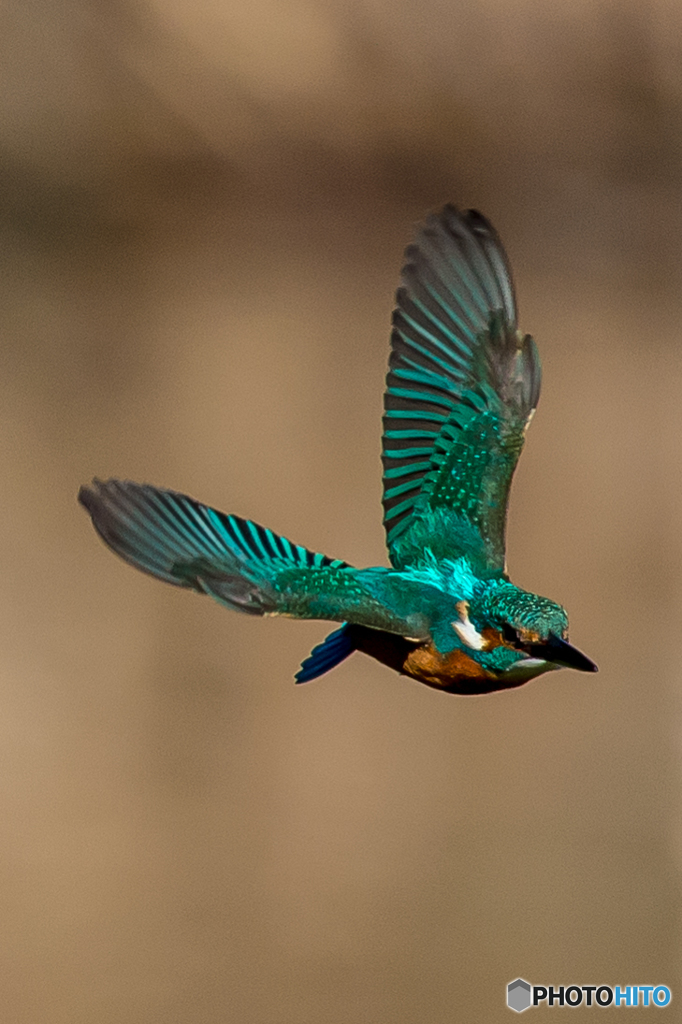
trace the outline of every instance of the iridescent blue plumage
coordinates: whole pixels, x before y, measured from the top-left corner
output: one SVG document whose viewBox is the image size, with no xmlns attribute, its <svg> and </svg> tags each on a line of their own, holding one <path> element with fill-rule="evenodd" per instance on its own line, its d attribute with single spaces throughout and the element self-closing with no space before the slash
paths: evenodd
<svg viewBox="0 0 682 1024">
<path fill-rule="evenodd" d="M 496 232 L 479 213 L 448 208 L 428 218 L 409 250 L 394 315 L 383 422 L 384 516 L 391 568 L 358 569 L 300 546 L 246 519 L 221 513 L 186 496 L 144 484 L 112 480 L 81 489 L 80 496 L 104 542 L 130 563 L 164 581 L 205 593 L 230 608 L 254 614 L 326 619 L 342 623 L 303 663 L 296 681 L 313 680 L 358 650 L 415 679 L 452 692 L 481 693 L 516 686 L 541 673 L 565 665 L 592 671 L 596 666 L 567 642 L 567 616 L 558 604 L 513 586 L 505 573 L 505 522 L 510 484 L 540 392 L 540 362 L 532 337 L 518 333 L 515 297 L 508 261 Z"/>
<path fill-rule="evenodd" d="M 314 647 L 310 655 L 302 664 L 295 678 L 297 683 L 304 683 L 317 678 L 339 664 L 354 652 L 355 648 L 348 623 L 344 623 L 341 627 L 328 635 L 322 643 Z"/>
<path fill-rule="evenodd" d="M 278 599 L 273 583 L 281 575 L 293 570 L 303 578 L 321 569 L 339 569 L 347 567 L 345 562 L 331 559 L 295 544 L 254 522 L 219 512 L 179 493 L 113 479 L 105 483 L 95 480 L 92 489 L 82 488 L 80 499 L 93 516 L 95 527 L 109 546 L 136 567 L 167 582 L 207 593 L 233 609 L 259 615 L 276 612 Z"/>
</svg>

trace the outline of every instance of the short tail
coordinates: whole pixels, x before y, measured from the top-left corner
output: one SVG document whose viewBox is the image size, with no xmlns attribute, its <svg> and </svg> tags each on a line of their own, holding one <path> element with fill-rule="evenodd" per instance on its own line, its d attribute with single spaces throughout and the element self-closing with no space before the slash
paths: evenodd
<svg viewBox="0 0 682 1024">
<path fill-rule="evenodd" d="M 279 573 L 293 569 L 347 568 L 347 563 L 308 550 L 253 522 L 220 512 L 179 493 L 133 482 L 111 479 L 105 482 L 94 480 L 92 487 L 80 488 L 79 500 L 89 513 L 97 531 L 108 546 L 130 564 L 166 582 L 208 594 L 231 609 L 255 615 L 277 614 L 280 596 L 274 583 Z"/>
<path fill-rule="evenodd" d="M 340 628 L 329 634 L 323 642 L 314 647 L 310 655 L 303 662 L 295 677 L 296 683 L 304 683 L 318 678 L 339 664 L 352 654 L 357 648 L 354 641 L 352 628 L 348 623 L 344 623 Z"/>
<path fill-rule="evenodd" d="M 308 658 L 304 660 L 295 678 L 297 683 L 304 683 L 318 678 L 338 665 L 356 651 L 367 654 L 397 672 L 403 672 L 404 663 L 419 641 L 411 640 L 401 635 L 352 623 L 344 623 L 341 627 L 327 636 L 325 640 L 314 648 Z"/>
</svg>

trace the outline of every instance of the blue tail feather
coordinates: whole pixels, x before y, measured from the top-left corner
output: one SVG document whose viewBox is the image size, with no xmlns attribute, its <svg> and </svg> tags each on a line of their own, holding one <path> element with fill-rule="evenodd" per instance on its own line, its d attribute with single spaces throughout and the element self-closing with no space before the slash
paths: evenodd
<svg viewBox="0 0 682 1024">
<path fill-rule="evenodd" d="M 308 658 L 304 660 L 295 678 L 296 683 L 304 683 L 315 679 L 329 671 L 348 657 L 357 649 L 350 635 L 348 623 L 344 623 L 340 628 L 329 634 L 325 640 L 314 648 Z"/>
</svg>

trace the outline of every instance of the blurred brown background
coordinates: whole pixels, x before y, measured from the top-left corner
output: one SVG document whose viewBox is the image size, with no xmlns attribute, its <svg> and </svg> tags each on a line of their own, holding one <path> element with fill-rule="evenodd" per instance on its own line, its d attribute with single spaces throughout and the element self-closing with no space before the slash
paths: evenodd
<svg viewBox="0 0 682 1024">
<path fill-rule="evenodd" d="M 506 1021 L 505 985 L 519 974 L 536 984 L 669 984 L 675 997 L 660 1019 L 680 1021 L 680 605 L 682 464 L 681 359 L 682 10 L 676 0 L 601 2 L 386 0 L 139 0 L 9 0 L 0 14 L 1 369 L 0 1004 L 7 1024 L 440 1024 Z M 523 324 L 539 341 L 546 376 L 543 397 L 515 483 L 508 534 L 513 579 L 569 606 L 573 640 L 600 664 L 598 677 L 563 671 L 506 694 L 466 699 L 431 692 L 358 655 L 320 682 L 295 689 L 292 675 L 326 625 L 254 620 L 136 574 L 100 545 L 74 496 L 91 475 L 120 475 L 177 488 L 359 565 L 385 562 L 380 509 L 380 416 L 393 294 L 413 223 L 446 200 L 482 209 L 501 231 L 515 268 Z"/>
</svg>

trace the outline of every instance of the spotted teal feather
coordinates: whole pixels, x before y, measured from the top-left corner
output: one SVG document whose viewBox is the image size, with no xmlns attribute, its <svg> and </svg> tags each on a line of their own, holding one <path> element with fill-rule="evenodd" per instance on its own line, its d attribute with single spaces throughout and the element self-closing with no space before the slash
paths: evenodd
<svg viewBox="0 0 682 1024">
<path fill-rule="evenodd" d="M 509 486 L 523 443 L 525 430 L 539 399 L 541 375 L 538 353 L 532 338 L 517 331 L 517 312 L 510 269 L 497 233 L 483 216 L 473 210 L 463 214 L 448 206 L 440 214 L 429 217 L 413 245 L 408 248 L 395 310 L 385 401 L 383 445 L 384 481 L 384 520 L 392 565 L 402 567 L 414 559 L 414 547 L 425 548 L 433 538 L 442 557 L 469 554 L 487 569 L 504 570 L 505 528 Z"/>
<path fill-rule="evenodd" d="M 255 615 L 275 615 L 343 621 L 349 616 L 365 625 L 400 633 L 410 630 L 409 620 L 374 596 L 361 581 L 362 574 L 342 560 L 315 553 L 254 522 L 220 512 L 185 495 L 150 485 L 114 479 L 102 481 L 95 479 L 92 486 L 80 489 L 79 499 L 90 514 L 97 531 L 110 548 L 135 567 L 166 582 L 207 594 L 231 609 Z"/>
</svg>

